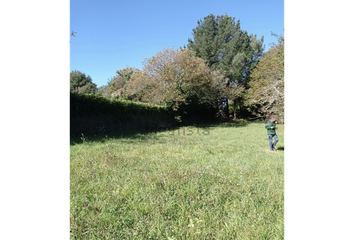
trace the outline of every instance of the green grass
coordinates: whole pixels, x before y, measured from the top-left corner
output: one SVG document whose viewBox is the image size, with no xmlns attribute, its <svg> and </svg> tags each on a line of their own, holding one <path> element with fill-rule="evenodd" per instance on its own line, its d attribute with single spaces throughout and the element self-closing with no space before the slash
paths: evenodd
<svg viewBox="0 0 354 240">
<path fill-rule="evenodd" d="M 278 125 L 277 133 L 279 140 L 276 152 L 271 152 L 268 147 L 268 138 L 264 124 L 253 123 L 246 126 L 238 126 L 231 124 L 209 127 L 186 127 L 173 131 L 134 135 L 98 141 L 86 141 L 70 146 L 70 217 L 71 239 L 273 239 L 284 239 L 284 125 Z"/>
</svg>

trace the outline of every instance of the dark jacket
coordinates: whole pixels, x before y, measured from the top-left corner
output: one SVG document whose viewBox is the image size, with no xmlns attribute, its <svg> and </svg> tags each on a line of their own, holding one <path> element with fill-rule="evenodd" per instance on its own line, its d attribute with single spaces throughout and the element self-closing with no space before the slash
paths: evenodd
<svg viewBox="0 0 354 240">
<path fill-rule="evenodd" d="M 276 125 L 275 122 L 267 121 L 265 127 L 268 131 L 267 130 L 268 135 L 272 135 L 276 134 L 275 127 L 276 129 Z M 271 129 L 272 125 L 273 127 L 275 128 Z"/>
</svg>

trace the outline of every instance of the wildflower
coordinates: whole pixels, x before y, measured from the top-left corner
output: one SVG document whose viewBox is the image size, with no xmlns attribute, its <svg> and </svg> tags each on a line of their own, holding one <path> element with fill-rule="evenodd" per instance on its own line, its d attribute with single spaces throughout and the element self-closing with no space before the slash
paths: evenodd
<svg viewBox="0 0 354 240">
<path fill-rule="evenodd" d="M 137 200 L 140 201 L 141 201 L 141 199 Z"/>
</svg>

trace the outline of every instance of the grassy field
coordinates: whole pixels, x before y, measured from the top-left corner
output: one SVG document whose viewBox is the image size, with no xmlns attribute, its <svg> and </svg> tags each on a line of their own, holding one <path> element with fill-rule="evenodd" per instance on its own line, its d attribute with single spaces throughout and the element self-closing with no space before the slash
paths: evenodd
<svg viewBox="0 0 354 240">
<path fill-rule="evenodd" d="M 279 138 L 278 151 L 274 152 L 269 151 L 267 133 L 263 123 L 252 123 L 245 126 L 238 126 L 234 124 L 226 124 L 210 127 L 184 127 L 177 130 L 145 134 L 138 134 L 116 138 L 104 138 L 99 141 L 85 141 L 70 146 L 70 217 L 71 239 L 258 239 L 284 239 L 284 125 L 278 125 L 277 134 Z"/>
</svg>

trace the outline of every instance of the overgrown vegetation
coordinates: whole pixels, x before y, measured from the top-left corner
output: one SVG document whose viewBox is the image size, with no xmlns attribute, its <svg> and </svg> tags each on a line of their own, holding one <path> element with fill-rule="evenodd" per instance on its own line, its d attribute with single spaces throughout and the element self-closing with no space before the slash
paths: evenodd
<svg viewBox="0 0 354 240">
<path fill-rule="evenodd" d="M 83 137 L 82 143 L 71 146 L 70 163 L 70 219 L 71 239 L 280 239 L 284 239 L 284 159 L 283 125 L 279 125 L 278 134 L 280 141 L 277 146 L 279 150 L 275 152 L 268 151 L 268 139 L 263 124 L 254 123 L 247 125 L 226 124 L 210 127 L 184 127 L 170 131 L 147 134 L 139 134 L 113 139 L 106 138 L 100 142 L 90 141 Z"/>
</svg>

